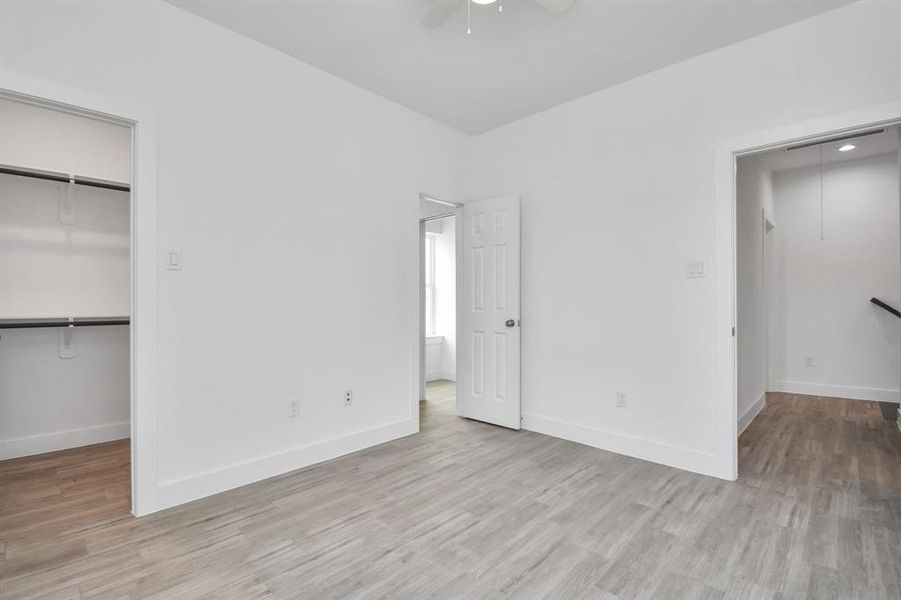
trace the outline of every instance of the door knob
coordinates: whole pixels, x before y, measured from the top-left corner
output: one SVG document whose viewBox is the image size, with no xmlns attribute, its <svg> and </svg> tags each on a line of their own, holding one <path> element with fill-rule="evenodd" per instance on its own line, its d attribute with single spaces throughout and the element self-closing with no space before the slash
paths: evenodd
<svg viewBox="0 0 901 600">
<path fill-rule="evenodd" d="M 505 321 L 505 325 L 507 328 L 511 328 L 515 326 L 516 322 L 512 319 L 509 319 Z"/>
</svg>

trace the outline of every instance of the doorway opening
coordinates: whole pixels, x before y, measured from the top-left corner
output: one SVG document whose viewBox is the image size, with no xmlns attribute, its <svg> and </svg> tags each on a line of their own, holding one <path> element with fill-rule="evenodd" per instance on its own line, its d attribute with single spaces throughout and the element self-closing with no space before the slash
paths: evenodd
<svg viewBox="0 0 901 600">
<path fill-rule="evenodd" d="M 4 131 L 0 152 L 0 459 L 3 473 L 12 482 L 6 491 L 16 507 L 16 474 L 39 468 L 56 475 L 42 479 L 43 489 L 20 490 L 24 496 L 40 497 L 42 502 L 71 502 L 74 494 L 94 497 L 97 515 L 127 514 L 133 511 L 133 386 L 132 382 L 133 232 L 133 124 L 10 95 L 0 95 L 0 130 Z"/>
<path fill-rule="evenodd" d="M 807 468 L 817 470 L 813 462 L 831 460 L 826 450 L 806 457 L 795 456 L 807 443 L 840 446 L 845 454 L 852 454 L 863 436 L 869 439 L 868 457 L 882 447 L 889 455 L 897 434 L 898 404 L 901 397 L 901 261 L 901 160 L 898 125 L 888 124 L 797 143 L 790 143 L 737 157 L 735 188 L 735 326 L 738 463 L 744 478 L 774 476 L 776 464 L 798 467 L 793 461 L 807 461 Z M 757 447 L 765 432 L 782 427 L 785 446 Z M 841 469 L 838 463 L 820 466 L 824 469 Z"/>
<path fill-rule="evenodd" d="M 447 214 L 447 207 L 439 204 L 442 214 L 422 217 L 421 222 L 420 250 L 421 254 L 421 323 L 420 412 L 422 421 L 427 423 L 430 413 L 456 413 L 457 331 L 457 217 L 453 212 Z"/>
<path fill-rule="evenodd" d="M 516 430 L 521 428 L 520 376 L 521 332 L 520 197 L 515 194 L 469 202 L 463 205 L 436 199 L 422 194 L 420 198 L 420 314 L 419 341 L 420 347 L 419 400 L 429 401 L 428 379 L 444 381 L 433 385 L 435 398 L 443 397 L 458 416 Z M 439 320 L 443 309 L 454 315 L 454 325 L 443 330 L 453 335 L 453 370 L 438 368 L 434 357 L 448 354 L 433 350 L 432 370 L 429 376 L 428 333 L 433 327 L 429 315 L 434 314 Z M 453 293 L 444 297 L 456 299 L 452 311 L 447 303 L 441 308 L 441 290 L 430 291 L 428 273 L 432 258 L 436 259 L 435 270 L 439 282 L 442 263 L 448 270 L 453 263 L 455 272 Z M 438 226 L 433 223 L 447 218 L 440 230 L 453 230 L 453 250 L 442 255 L 440 239 L 436 237 L 434 251 L 429 237 L 436 235 Z M 427 308 L 433 298 L 438 306 L 432 312 Z M 448 396 L 452 388 L 454 393 L 453 403 Z"/>
</svg>

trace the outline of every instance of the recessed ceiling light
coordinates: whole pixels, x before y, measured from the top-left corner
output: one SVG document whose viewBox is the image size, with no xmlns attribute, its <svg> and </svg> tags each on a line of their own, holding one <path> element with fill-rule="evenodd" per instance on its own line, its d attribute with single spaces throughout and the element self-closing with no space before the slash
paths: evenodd
<svg viewBox="0 0 901 600">
<path fill-rule="evenodd" d="M 847 152 L 855 149 L 856 147 L 857 146 L 851 144 L 847 144 L 845 145 L 844 145 L 838 149 L 841 152 Z"/>
<path fill-rule="evenodd" d="M 472 0 L 475 4 L 483 5 L 487 5 L 492 4 L 497 0 Z"/>
</svg>

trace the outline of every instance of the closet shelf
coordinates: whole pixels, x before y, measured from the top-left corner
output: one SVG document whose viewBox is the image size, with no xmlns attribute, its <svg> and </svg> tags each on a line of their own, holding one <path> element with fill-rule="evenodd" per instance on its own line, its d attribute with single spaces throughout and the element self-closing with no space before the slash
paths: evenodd
<svg viewBox="0 0 901 600">
<path fill-rule="evenodd" d="M 0 174 L 4 174 L 67 183 L 71 183 L 78 185 L 121 191 L 130 191 L 130 185 L 125 183 L 85 177 L 56 172 L 48 171 L 5 165 L 0 165 Z"/>
<path fill-rule="evenodd" d="M 86 317 L 69 319 L 63 318 L 12 319 L 0 319 L 0 329 L 20 329 L 41 328 L 64 327 L 92 327 L 105 326 L 130 325 L 130 317 L 116 316 L 118 317 Z"/>
</svg>

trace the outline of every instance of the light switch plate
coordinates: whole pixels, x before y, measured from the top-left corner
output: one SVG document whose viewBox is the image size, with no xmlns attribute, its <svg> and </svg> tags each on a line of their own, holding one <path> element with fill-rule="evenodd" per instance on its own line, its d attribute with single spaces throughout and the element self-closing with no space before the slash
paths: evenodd
<svg viewBox="0 0 901 600">
<path fill-rule="evenodd" d="M 174 270 L 178 271 L 182 269 L 182 255 L 180 250 L 176 249 L 167 250 L 165 258 L 166 270 Z"/>
</svg>

